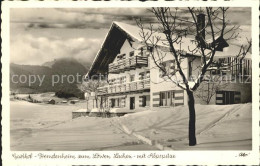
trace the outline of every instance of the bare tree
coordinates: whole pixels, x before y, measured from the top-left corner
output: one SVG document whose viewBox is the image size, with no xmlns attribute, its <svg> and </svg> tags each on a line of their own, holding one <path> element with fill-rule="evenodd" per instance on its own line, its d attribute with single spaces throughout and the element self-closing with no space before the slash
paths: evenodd
<svg viewBox="0 0 260 166">
<path fill-rule="evenodd" d="M 82 83 L 78 85 L 78 88 L 83 92 L 92 93 L 90 92 L 94 93 L 94 98 L 96 106 L 98 106 L 98 88 L 103 86 L 107 84 L 106 81 L 98 80 L 86 80 L 88 81 L 83 81 Z"/>
<path fill-rule="evenodd" d="M 199 98 L 203 101 L 208 105 L 210 102 L 213 96 L 215 96 L 216 92 L 222 88 L 228 85 L 228 81 L 224 82 L 221 75 L 218 75 L 214 76 L 210 75 L 210 78 L 206 79 L 203 79 L 203 81 L 200 86 L 199 86 L 197 90 L 197 94 L 195 96 Z"/>
<path fill-rule="evenodd" d="M 189 119 L 189 145 L 193 146 L 197 144 L 196 137 L 196 121 L 195 106 L 194 93 L 198 88 L 203 80 L 208 68 L 214 63 L 214 57 L 217 51 L 222 51 L 224 47 L 228 47 L 229 46 L 227 42 L 238 37 L 238 33 L 236 31 L 239 27 L 230 23 L 226 18 L 228 8 L 221 7 L 219 8 L 214 8 L 208 7 L 204 9 L 189 8 L 185 11 L 190 14 L 190 18 L 182 19 L 179 15 L 180 9 L 176 8 L 173 10 L 170 8 L 153 8 L 148 10 L 154 14 L 158 22 L 157 24 L 150 24 L 147 30 L 139 19 L 137 23 L 140 29 L 140 35 L 147 48 L 149 48 L 150 54 L 156 67 L 158 67 L 160 71 L 162 71 L 164 76 L 177 86 L 186 91 L 188 97 Z M 190 80 L 185 73 L 181 64 L 188 55 L 199 55 L 201 58 L 201 64 L 199 67 L 199 72 L 194 80 Z M 176 69 L 174 72 L 170 72 L 163 64 L 164 58 L 169 53 L 176 65 Z M 235 55 L 242 58 L 249 52 L 251 45 L 251 40 L 247 46 L 241 45 L 241 50 Z M 186 50 L 182 47 L 183 43 L 187 37 L 193 39 Z M 181 81 L 175 79 L 177 73 L 181 76 Z M 206 34 L 208 38 L 205 38 Z"/>
</svg>

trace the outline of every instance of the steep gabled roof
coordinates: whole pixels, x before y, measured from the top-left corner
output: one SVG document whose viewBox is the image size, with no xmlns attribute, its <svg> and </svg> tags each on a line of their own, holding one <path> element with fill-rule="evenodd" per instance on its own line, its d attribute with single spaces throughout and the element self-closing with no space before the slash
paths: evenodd
<svg viewBox="0 0 260 166">
<path fill-rule="evenodd" d="M 140 42 L 142 41 L 142 39 L 140 35 L 139 36 L 140 28 L 139 29 L 137 25 L 132 25 L 120 22 L 113 22 L 113 24 L 123 31 L 134 39 Z"/>
<path fill-rule="evenodd" d="M 95 74 L 106 74 L 108 71 L 108 64 L 112 63 L 118 53 L 119 53 L 120 49 L 125 41 L 125 40 L 134 41 L 139 41 L 140 39 L 136 35 L 138 28 L 131 25 L 128 25 L 123 23 L 113 22 L 104 40 L 102 45 L 95 58 L 93 62 L 87 75 L 91 76 Z"/>
<path fill-rule="evenodd" d="M 118 53 L 119 53 L 120 49 L 125 41 L 126 40 L 138 42 L 142 43 L 141 42 L 143 41 L 140 35 L 140 28 L 136 25 L 131 25 L 119 22 L 113 22 L 103 42 L 103 43 L 94 60 L 87 75 L 91 76 L 95 74 L 104 74 L 108 72 L 108 64 L 112 63 Z M 182 39 L 182 49 L 187 50 L 188 50 L 188 46 L 190 42 L 190 38 L 184 38 L 186 39 Z M 163 39 L 166 37 L 163 33 L 156 33 L 152 36 L 159 36 Z M 164 46 L 166 45 L 162 43 L 165 41 L 161 40 L 157 45 L 166 47 Z M 150 30 L 144 30 L 148 32 Z"/>
</svg>

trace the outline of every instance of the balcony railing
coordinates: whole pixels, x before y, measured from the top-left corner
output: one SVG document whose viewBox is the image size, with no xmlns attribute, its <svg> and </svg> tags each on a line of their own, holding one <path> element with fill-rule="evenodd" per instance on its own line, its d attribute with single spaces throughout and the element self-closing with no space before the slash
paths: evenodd
<svg viewBox="0 0 260 166">
<path fill-rule="evenodd" d="M 126 59 L 123 59 L 113 63 L 109 64 L 109 73 L 118 73 L 129 70 L 142 67 L 147 67 L 148 65 L 148 57 L 136 56 L 131 57 Z"/>
<path fill-rule="evenodd" d="M 151 78 L 147 79 L 131 82 L 126 83 L 122 84 L 111 85 L 103 87 L 99 87 L 98 89 L 98 93 L 99 95 L 106 94 L 121 93 L 137 91 L 140 91 L 151 88 L 150 87 L 150 79 Z"/>
</svg>

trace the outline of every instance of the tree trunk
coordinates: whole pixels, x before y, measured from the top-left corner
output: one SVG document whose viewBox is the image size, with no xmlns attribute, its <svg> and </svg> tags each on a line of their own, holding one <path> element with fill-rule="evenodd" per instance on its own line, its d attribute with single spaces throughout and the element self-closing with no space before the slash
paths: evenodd
<svg viewBox="0 0 260 166">
<path fill-rule="evenodd" d="M 210 90 L 209 83 L 210 82 L 207 83 L 208 85 L 207 98 L 206 104 L 208 105 L 210 101 L 210 92 L 209 88 Z"/>
<path fill-rule="evenodd" d="M 197 144 L 196 137 L 196 122 L 195 105 L 193 92 L 189 91 L 187 91 L 188 99 L 189 115 L 189 146 L 195 146 Z"/>
<path fill-rule="evenodd" d="M 95 103 L 97 109 L 98 107 L 98 100 L 96 96 L 95 98 Z"/>
<path fill-rule="evenodd" d="M 88 110 L 88 98 L 87 100 L 87 112 Z"/>
</svg>

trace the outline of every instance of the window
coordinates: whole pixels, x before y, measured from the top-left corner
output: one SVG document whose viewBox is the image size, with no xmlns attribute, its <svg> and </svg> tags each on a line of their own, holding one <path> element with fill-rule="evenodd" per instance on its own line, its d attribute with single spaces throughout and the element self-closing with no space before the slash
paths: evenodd
<svg viewBox="0 0 260 166">
<path fill-rule="evenodd" d="M 171 61 L 168 61 L 161 63 L 161 67 L 163 70 L 160 69 L 160 77 L 163 77 L 167 75 L 174 75 L 175 73 L 175 61 L 173 60 L 169 60 Z"/>
<path fill-rule="evenodd" d="M 143 80 L 145 75 L 144 71 L 143 73 L 139 73 L 139 80 Z"/>
<path fill-rule="evenodd" d="M 175 94 L 174 91 L 171 91 L 171 106 L 175 106 L 174 105 Z"/>
<path fill-rule="evenodd" d="M 130 75 L 130 82 L 133 82 L 135 79 L 135 75 Z"/>
<path fill-rule="evenodd" d="M 216 94 L 216 104 L 226 105 L 229 104 L 233 104 L 240 103 L 241 101 L 241 93 L 238 91 L 217 91 Z"/>
<path fill-rule="evenodd" d="M 120 78 L 120 83 L 123 84 L 126 82 L 126 76 Z"/>
<path fill-rule="evenodd" d="M 120 55 L 117 56 L 117 61 L 121 60 L 122 56 Z"/>
<path fill-rule="evenodd" d="M 162 106 L 174 106 L 174 91 L 168 91 L 166 92 L 160 92 L 160 101 L 159 105 Z"/>
<path fill-rule="evenodd" d="M 110 79 L 109 81 L 109 85 L 114 85 L 116 83 L 116 79 Z"/>
<path fill-rule="evenodd" d="M 166 93 L 164 92 L 160 92 L 160 106 L 165 106 L 166 104 L 166 98 L 165 97 Z"/>
<path fill-rule="evenodd" d="M 122 54 L 122 55 L 121 59 L 125 59 L 126 58 L 126 54 Z"/>
<path fill-rule="evenodd" d="M 247 59 L 243 59 L 242 67 L 243 69 L 243 75 L 251 75 L 251 61 Z"/>
<path fill-rule="evenodd" d="M 112 108 L 117 107 L 121 108 L 124 107 L 125 107 L 125 98 L 112 98 L 114 99 L 110 99 L 110 105 Z"/>
<path fill-rule="evenodd" d="M 126 54 L 121 54 L 117 56 L 117 61 L 119 61 L 123 59 L 125 59 Z"/>
<path fill-rule="evenodd" d="M 134 55 L 134 51 L 132 51 L 129 53 L 129 57 L 133 57 Z"/>
<path fill-rule="evenodd" d="M 139 73 L 139 80 L 149 79 L 150 77 L 150 71 L 145 72 Z"/>
<path fill-rule="evenodd" d="M 139 103 L 139 107 L 145 107 L 150 106 L 150 95 L 145 95 L 138 97 L 140 98 Z"/>
<path fill-rule="evenodd" d="M 110 101 L 111 101 L 110 105 L 113 109 L 115 106 L 115 99 L 111 99 Z"/>
</svg>

